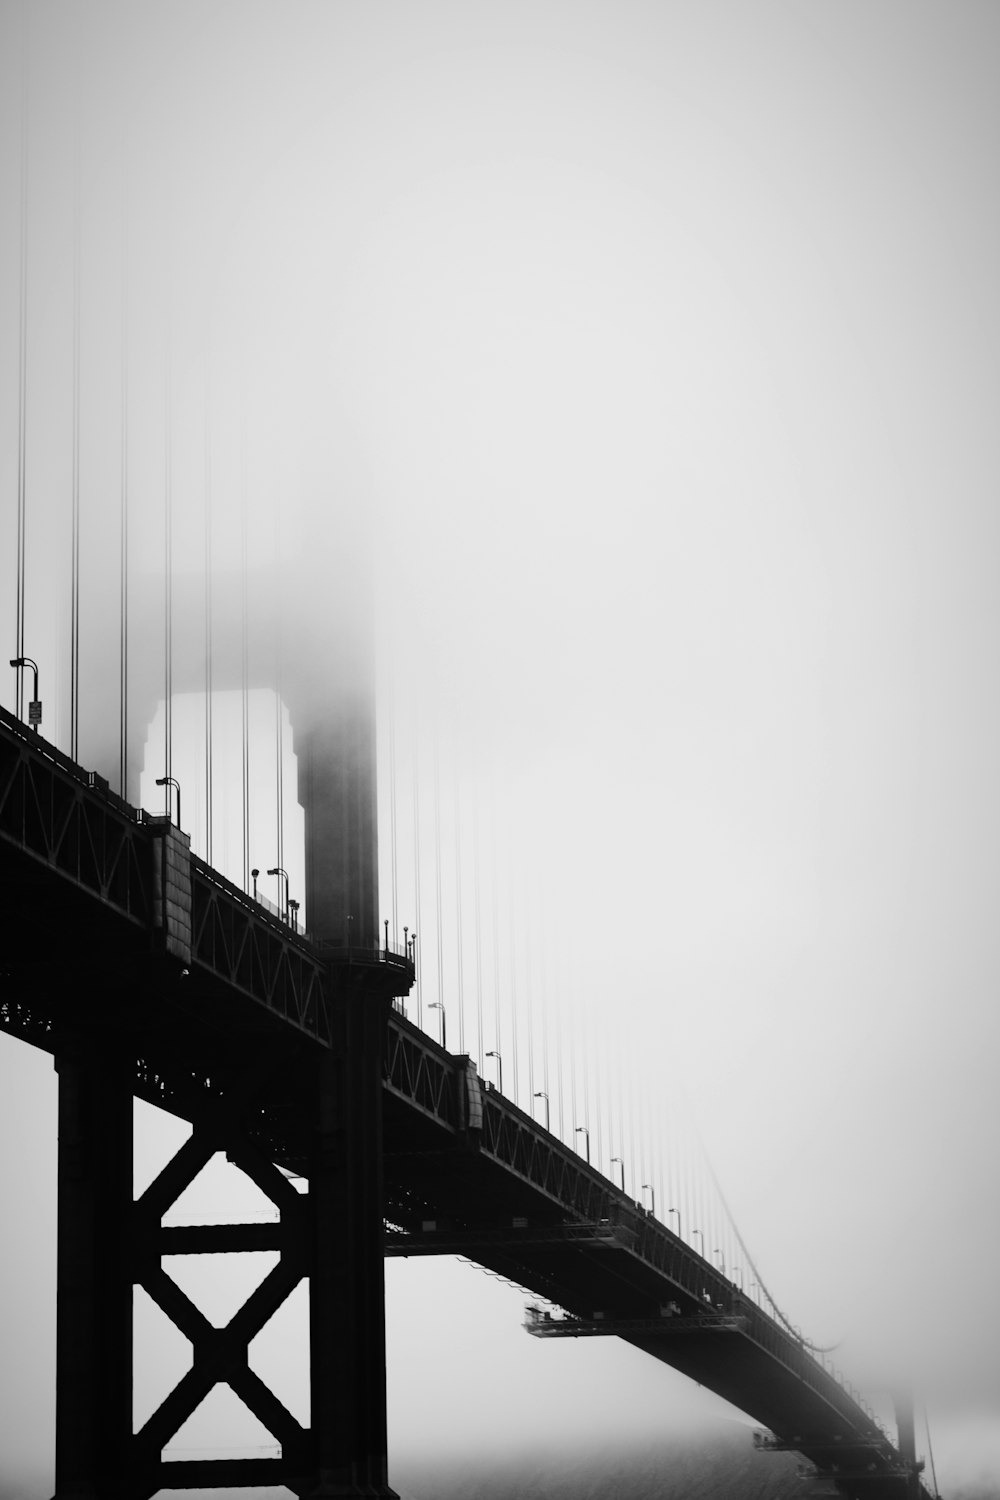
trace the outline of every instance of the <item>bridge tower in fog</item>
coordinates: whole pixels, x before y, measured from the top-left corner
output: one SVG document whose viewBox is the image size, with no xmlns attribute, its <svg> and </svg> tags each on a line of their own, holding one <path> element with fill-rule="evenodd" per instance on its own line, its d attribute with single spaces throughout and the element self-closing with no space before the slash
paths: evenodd
<svg viewBox="0 0 1000 1500">
<path fill-rule="evenodd" d="M 52 1051 L 59 1078 L 56 1500 L 132 1500 L 163 1488 L 283 1484 L 299 1496 L 394 1496 L 387 1481 L 381 1108 L 385 1035 L 390 1003 L 413 983 L 411 958 L 380 943 L 377 904 L 374 689 L 368 621 L 339 608 L 322 632 L 286 620 L 285 636 L 296 648 L 276 664 L 293 728 L 305 822 L 308 940 L 192 855 L 189 837 L 168 818 L 145 815 L 5 714 L 2 759 L 6 831 L 20 838 L 21 854 L 5 843 L 2 879 L 17 950 L 14 1030 Z M 303 1427 L 249 1365 L 249 1343 L 303 1278 L 309 1282 L 310 1425 Z M 162 1450 L 217 1383 L 226 1383 L 274 1437 L 281 1458 L 163 1461 Z M 278 1251 L 279 1262 L 224 1329 L 213 1328 L 170 1278 L 160 1262 L 173 1254 L 221 1254 L 252 1250 Z M 138 1432 L 132 1433 L 133 1291 L 140 1284 L 192 1345 L 192 1367 Z M 252 1179 L 279 1211 L 276 1223 L 164 1228 L 165 1213 L 218 1150 Z M 132 1197 L 133 1096 L 152 1102 L 191 1123 L 192 1135 L 136 1202 Z M 215 647 L 215 684 L 238 686 L 237 640 L 223 599 Z M 155 709 L 154 673 L 136 672 L 148 696 L 132 705 L 140 726 Z M 182 691 L 193 673 L 178 655 L 173 686 Z M 136 665 L 143 656 L 143 625 L 137 621 L 132 648 Z M 278 622 L 254 609 L 259 628 L 274 632 Z M 45 861 L 72 878 L 53 883 Z M 110 772 L 111 745 L 96 763 Z"/>
</svg>

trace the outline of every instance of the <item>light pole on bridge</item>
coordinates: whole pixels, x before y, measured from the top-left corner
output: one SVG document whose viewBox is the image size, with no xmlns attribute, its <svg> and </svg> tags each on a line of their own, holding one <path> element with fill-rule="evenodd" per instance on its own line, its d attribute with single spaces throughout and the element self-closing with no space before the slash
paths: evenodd
<svg viewBox="0 0 1000 1500">
<path fill-rule="evenodd" d="M 177 798 L 177 818 L 176 823 L 179 830 L 181 829 L 181 790 L 179 782 L 175 777 L 169 775 L 156 779 L 155 784 L 158 786 L 168 787 L 176 790 Z M 168 804 L 168 818 L 170 814 L 170 791 L 167 792 Z"/>
<path fill-rule="evenodd" d="M 677 1235 L 679 1239 L 683 1239 L 681 1215 L 680 1210 L 674 1207 L 670 1207 L 668 1210 L 668 1215 L 677 1215 Z"/>
<path fill-rule="evenodd" d="M 726 1272 L 726 1268 L 724 1255 L 722 1251 L 719 1247 L 715 1247 L 714 1253 L 719 1256 L 721 1273 L 725 1278 Z"/>
<path fill-rule="evenodd" d="M 498 1078 L 497 1087 L 499 1092 L 503 1094 L 502 1060 L 500 1052 L 495 1050 L 486 1051 L 486 1057 L 495 1059 L 497 1066 L 497 1072 Z"/>
<path fill-rule="evenodd" d="M 29 657 L 21 656 L 10 660 L 10 666 L 20 672 L 26 667 L 30 667 L 33 671 L 33 697 L 29 704 L 29 722 L 37 735 L 42 716 L 42 706 L 39 696 L 38 688 L 39 670 L 36 662 Z M 23 707 L 23 696 L 18 706 Z"/>
<path fill-rule="evenodd" d="M 589 1166 L 591 1160 L 590 1153 L 590 1137 L 589 1128 L 585 1126 L 576 1126 L 575 1133 L 582 1133 L 585 1137 L 586 1160 Z"/>
<path fill-rule="evenodd" d="M 655 1219 L 655 1189 L 653 1185 L 645 1182 L 642 1186 L 642 1191 L 649 1190 L 651 1197 L 650 1212 Z"/>
<path fill-rule="evenodd" d="M 278 866 L 268 869 L 266 873 L 270 876 L 283 876 L 285 881 L 285 920 L 288 920 L 289 880 L 288 874 L 283 867 Z"/>
<path fill-rule="evenodd" d="M 430 1002 L 428 1009 L 436 1009 L 440 1011 L 441 1015 L 440 1040 L 442 1048 L 446 1050 L 446 1013 L 444 1004 L 439 1001 L 435 1002 Z"/>
<path fill-rule="evenodd" d="M 543 1091 L 536 1091 L 532 1097 L 544 1100 L 545 1104 L 545 1129 L 549 1132 L 550 1126 L 550 1105 L 548 1092 Z"/>
<path fill-rule="evenodd" d="M 703 1260 L 705 1257 L 704 1234 L 700 1229 L 696 1228 L 692 1230 L 692 1236 L 698 1235 L 701 1241 L 701 1253 Z"/>
<path fill-rule="evenodd" d="M 624 1162 L 622 1158 L 616 1156 L 609 1159 L 612 1165 L 616 1163 L 620 1166 L 620 1185 L 623 1192 L 625 1191 L 625 1181 Z"/>
</svg>

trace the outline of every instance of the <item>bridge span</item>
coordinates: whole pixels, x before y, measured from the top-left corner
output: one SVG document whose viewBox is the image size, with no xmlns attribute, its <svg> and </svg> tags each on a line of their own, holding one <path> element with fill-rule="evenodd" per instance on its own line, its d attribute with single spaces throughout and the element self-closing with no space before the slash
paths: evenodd
<svg viewBox="0 0 1000 1500">
<path fill-rule="evenodd" d="M 407 1020 L 394 1005 L 414 981 L 412 958 L 365 934 L 357 945 L 312 941 L 191 854 L 187 837 L 167 819 L 141 813 L 19 721 L 0 710 L 0 897 L 5 919 L 0 971 L 0 1024 L 8 1033 L 54 1054 L 60 1075 L 59 1324 L 57 1339 L 57 1493 L 90 1476 L 100 1496 L 153 1495 L 160 1487 L 281 1483 L 301 1495 L 392 1494 L 385 1470 L 383 1255 L 461 1254 L 517 1283 L 545 1302 L 527 1310 L 528 1332 L 541 1338 L 616 1336 L 690 1376 L 765 1425 L 760 1446 L 795 1450 L 851 1500 L 930 1500 L 915 1464 L 795 1336 L 600 1171 L 479 1077 L 469 1057 L 450 1054 Z M 311 1280 L 310 1346 L 314 1427 L 304 1429 L 248 1367 L 248 1343 L 303 1277 Z M 138 1433 L 131 1431 L 131 1295 L 140 1283 L 194 1346 L 193 1367 Z M 164 1461 L 163 1447 L 213 1386 L 227 1381 L 281 1444 L 280 1459 Z M 278 1250 L 280 1262 L 225 1330 L 212 1330 L 163 1269 L 171 1254 Z M 165 1228 L 162 1215 L 219 1148 L 254 1179 L 280 1211 L 278 1223 Z M 136 1203 L 131 1191 L 131 1099 L 135 1095 L 192 1123 L 192 1137 Z"/>
</svg>

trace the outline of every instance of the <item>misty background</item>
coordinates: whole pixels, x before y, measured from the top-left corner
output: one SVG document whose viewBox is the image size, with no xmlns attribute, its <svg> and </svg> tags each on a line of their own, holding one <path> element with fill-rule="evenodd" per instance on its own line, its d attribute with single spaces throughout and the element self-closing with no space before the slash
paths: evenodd
<svg viewBox="0 0 1000 1500">
<path fill-rule="evenodd" d="M 546 1088 L 567 1141 L 585 1109 L 602 1162 L 624 1153 L 631 1193 L 656 1174 L 658 1217 L 673 1203 L 719 1247 L 728 1233 L 695 1145 L 699 1137 L 756 1262 L 781 1305 L 877 1405 L 901 1369 L 928 1405 L 941 1492 L 1000 1482 L 998 976 L 998 345 L 1000 16 L 989 4 L 425 4 L 0 5 L 0 610 L 14 655 L 17 494 L 26 494 L 25 650 L 42 664 L 43 733 L 69 749 L 72 507 L 80 514 L 81 761 L 118 780 L 119 562 L 124 491 L 135 655 L 130 749 L 145 806 L 159 809 L 164 726 L 158 636 L 163 583 L 168 495 L 178 661 L 173 754 L 195 847 L 242 881 L 236 689 L 220 672 L 216 803 L 209 831 L 202 782 L 204 704 L 196 671 L 203 572 L 252 579 L 255 864 L 284 863 L 302 894 L 291 728 L 264 686 L 275 620 L 320 672 L 334 601 L 371 568 L 378 670 L 382 914 L 421 931 L 421 987 L 408 1008 L 437 1037 L 444 997 L 450 1049 L 482 1054 L 496 1042 L 497 994 L 518 983 L 520 1043 L 501 1036 L 506 1090 L 526 1108 Z M 534 1342 L 519 1328 L 524 1297 L 466 1265 L 389 1262 L 390 1477 L 401 1463 L 597 1445 L 610 1453 L 734 1413 L 672 1372 L 611 1340 Z M 2 1040 L 1 1464 L 45 1494 L 53 1420 L 55 1078 L 48 1058 Z M 136 1306 L 148 1353 L 136 1381 L 143 1416 L 183 1369 L 184 1342 Z M 279 1395 L 301 1411 L 303 1301 L 257 1352 Z M 140 1109 L 139 1185 L 184 1132 Z M 241 1216 L 249 1189 L 229 1182 L 199 1201 Z M 209 1295 L 236 1297 L 241 1270 L 218 1270 Z M 483 981 L 476 971 L 473 886 L 481 897 Z M 0 674 L 0 702 L 15 706 L 14 672 Z M 28 339 L 20 359 L 22 263 Z"/>
</svg>

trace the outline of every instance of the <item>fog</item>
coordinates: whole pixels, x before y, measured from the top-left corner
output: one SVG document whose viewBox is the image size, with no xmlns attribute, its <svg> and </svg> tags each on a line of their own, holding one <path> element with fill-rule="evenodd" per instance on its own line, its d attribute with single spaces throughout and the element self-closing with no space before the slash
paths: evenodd
<svg viewBox="0 0 1000 1500">
<path fill-rule="evenodd" d="M 381 907 L 394 932 L 420 927 L 421 982 L 409 1008 L 436 1037 L 444 1002 L 451 1050 L 502 1052 L 505 1089 L 527 1109 L 544 1089 L 564 1140 L 587 1118 L 596 1161 L 624 1155 L 628 1183 L 744 1265 L 700 1155 L 699 1138 L 761 1275 L 788 1313 L 876 1403 L 902 1369 L 929 1409 L 942 1493 L 981 1473 L 1000 1482 L 998 1103 L 998 501 L 998 16 L 981 5 L 427 4 L 1 5 L 0 29 L 0 608 L 14 656 L 18 494 L 25 493 L 24 649 L 41 663 L 45 735 L 71 748 L 72 514 L 79 496 L 80 759 L 157 808 L 164 753 L 164 555 L 168 535 L 173 574 L 173 762 L 195 846 L 241 883 L 245 866 L 284 864 L 303 893 L 293 724 L 273 694 L 320 703 L 349 595 L 373 589 L 378 690 Z M 613 1340 L 541 1344 L 520 1332 L 522 1297 L 465 1265 L 388 1264 L 391 1454 L 605 1434 L 608 1442 L 718 1413 L 723 1405 Z M 55 1079 L 48 1059 L 3 1040 L 3 1348 L 0 1448 L 24 1473 L 51 1462 Z M 207 560 L 216 600 L 217 771 L 211 830 L 205 814 L 203 593 Z M 243 848 L 238 741 L 242 592 L 253 706 L 252 849 Z M 130 639 L 129 744 L 118 741 L 122 490 L 126 496 Z M 140 1403 L 170 1367 L 169 1339 L 152 1328 Z M 140 1176 L 177 1132 L 142 1112 Z M 276 1384 L 297 1379 L 279 1340 L 271 1349 Z M 521 1011 L 516 1044 L 500 1009 L 514 987 Z M 15 707 L 14 672 L 0 675 L 0 703 Z M 28 330 L 21 381 L 21 263 Z"/>
</svg>

